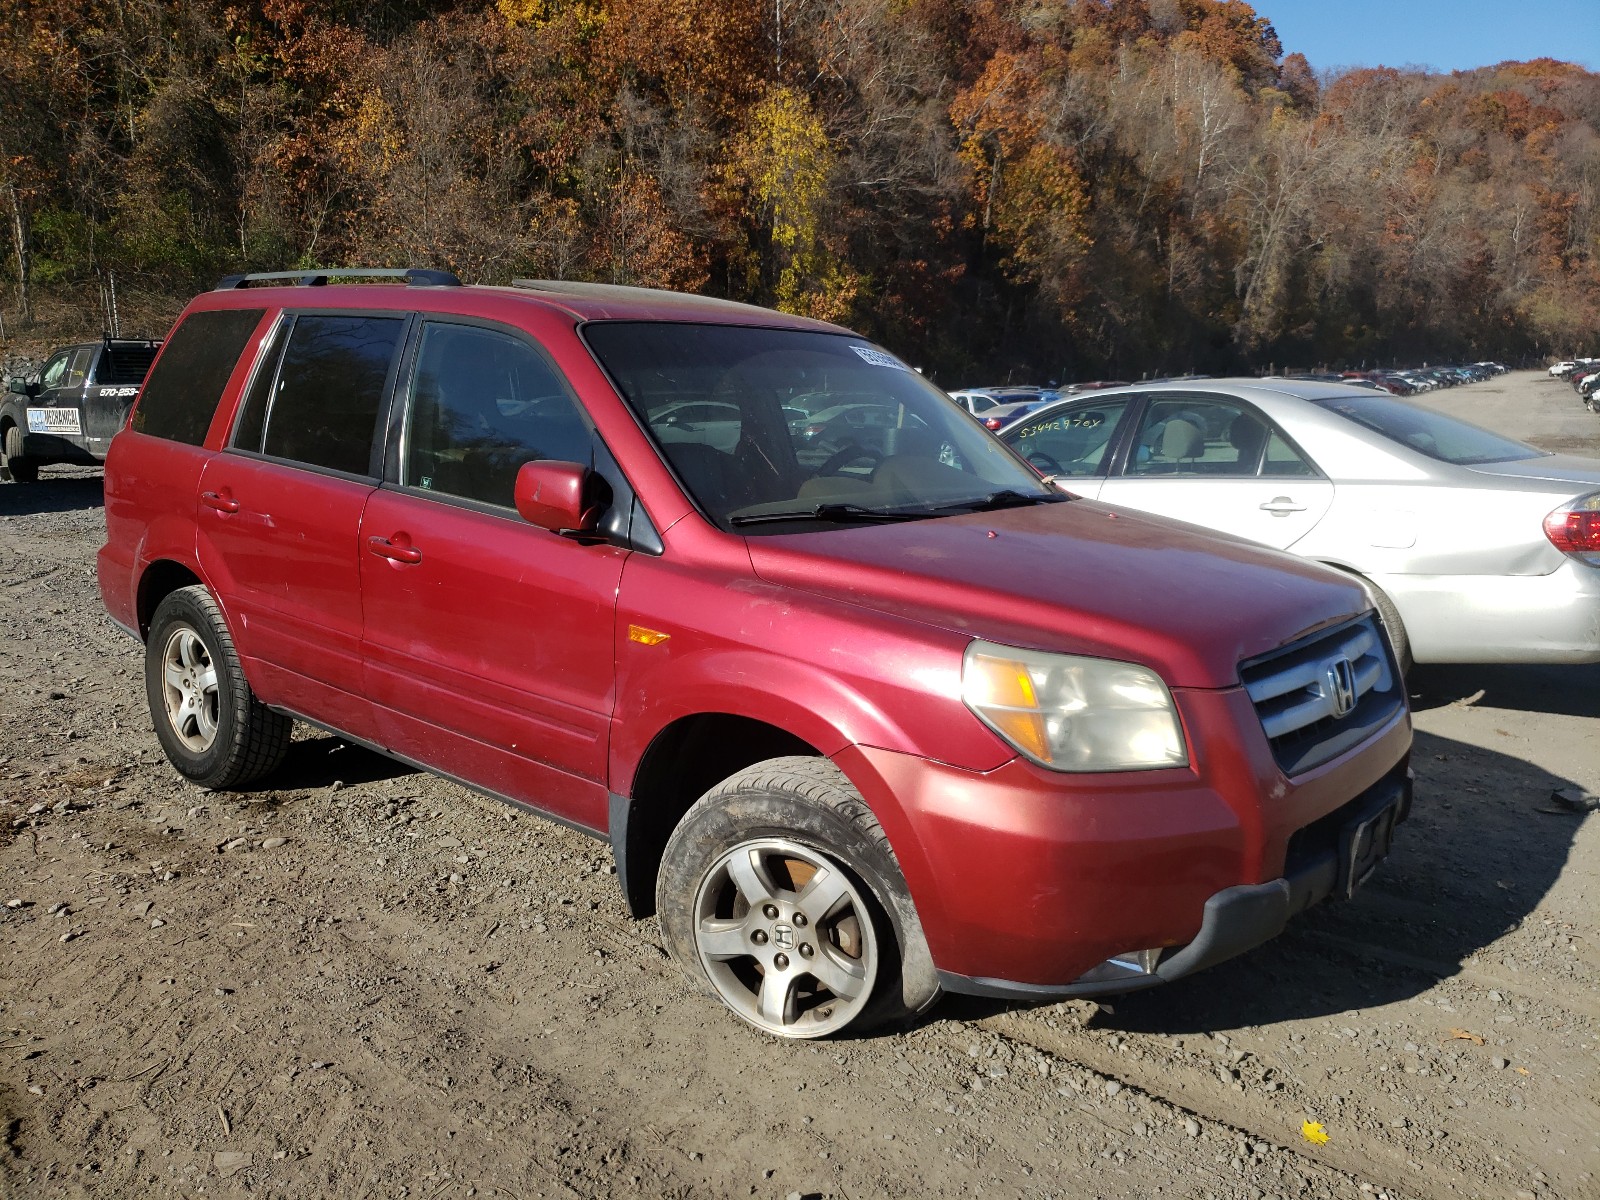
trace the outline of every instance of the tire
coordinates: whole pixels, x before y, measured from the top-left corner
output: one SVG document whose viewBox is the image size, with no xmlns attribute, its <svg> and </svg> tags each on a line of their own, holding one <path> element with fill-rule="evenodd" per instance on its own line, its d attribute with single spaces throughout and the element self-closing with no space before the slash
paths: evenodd
<svg viewBox="0 0 1600 1200">
<path fill-rule="evenodd" d="M 694 804 L 669 837 L 657 881 L 657 906 L 667 950 L 693 980 L 754 1027 L 781 1038 L 806 1039 L 861 1032 L 890 1022 L 902 1022 L 929 1008 L 939 996 L 937 976 L 900 869 L 876 818 L 839 768 L 824 758 L 788 757 L 761 762 L 719 784 Z"/>
<path fill-rule="evenodd" d="M 1386 593 L 1369 581 L 1363 580 L 1370 592 L 1383 624 L 1390 638 L 1391 645 L 1403 681 L 1409 677 L 1415 664 L 1413 659 L 1408 636 L 1398 610 Z"/>
<path fill-rule="evenodd" d="M 204 586 L 188 586 L 168 594 L 155 611 L 146 645 L 145 672 L 147 699 L 156 734 L 170 762 L 187 780 L 215 790 L 239 787 L 268 774 L 282 762 L 292 736 L 293 720 L 260 704 L 246 680 L 219 606 Z"/>
<path fill-rule="evenodd" d="M 36 483 L 38 478 L 39 465 L 26 457 L 24 453 L 24 431 L 20 426 L 12 425 L 7 427 L 4 434 L 3 449 L 5 457 L 5 464 L 14 482 L 21 483 Z"/>
</svg>

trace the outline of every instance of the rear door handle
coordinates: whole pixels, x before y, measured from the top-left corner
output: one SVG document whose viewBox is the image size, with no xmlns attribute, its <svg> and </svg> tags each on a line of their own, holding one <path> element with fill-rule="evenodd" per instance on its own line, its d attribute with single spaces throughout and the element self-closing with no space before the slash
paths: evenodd
<svg viewBox="0 0 1600 1200">
<path fill-rule="evenodd" d="M 240 504 L 225 487 L 222 492 L 203 492 L 200 498 L 202 503 L 220 512 L 232 514 L 239 512 Z"/>
<path fill-rule="evenodd" d="M 379 536 L 373 536 L 368 539 L 369 550 L 376 555 L 398 562 L 408 564 L 420 563 L 422 559 L 421 551 L 411 544 L 404 534 L 397 534 L 393 540 Z"/>
<path fill-rule="evenodd" d="M 1279 496 L 1259 506 L 1260 510 L 1271 513 L 1275 516 L 1283 517 L 1296 512 L 1305 511 L 1306 505 L 1296 505 L 1291 497 L 1285 496 Z"/>
</svg>

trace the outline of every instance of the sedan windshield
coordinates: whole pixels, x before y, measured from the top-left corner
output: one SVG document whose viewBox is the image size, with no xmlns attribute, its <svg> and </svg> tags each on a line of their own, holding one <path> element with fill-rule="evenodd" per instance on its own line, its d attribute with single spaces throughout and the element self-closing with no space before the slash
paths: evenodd
<svg viewBox="0 0 1600 1200">
<path fill-rule="evenodd" d="M 1049 503 L 1063 499 L 950 399 L 888 353 L 853 336 L 804 331 L 671 323 L 605 322 L 584 327 L 588 344 L 702 511 L 723 529 L 767 533 L 930 517 L 1018 504 Z"/>
<path fill-rule="evenodd" d="M 1545 452 L 1454 418 L 1385 396 L 1350 395 L 1318 400 L 1314 402 L 1374 432 L 1439 461 L 1466 466 L 1519 460 L 1543 456 Z"/>
</svg>

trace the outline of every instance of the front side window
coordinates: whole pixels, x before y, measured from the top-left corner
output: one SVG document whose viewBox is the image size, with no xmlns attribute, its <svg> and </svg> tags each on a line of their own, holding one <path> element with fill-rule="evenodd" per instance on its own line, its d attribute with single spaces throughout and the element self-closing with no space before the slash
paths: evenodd
<svg viewBox="0 0 1600 1200">
<path fill-rule="evenodd" d="M 825 523 L 914 519 L 990 507 L 1063 500 L 942 392 L 890 355 L 856 337 L 809 331 L 674 323 L 604 322 L 584 327 L 586 341 L 701 511 L 723 528 L 745 532 L 787 532 Z"/>
<path fill-rule="evenodd" d="M 42 388 L 51 389 L 61 386 L 66 375 L 70 354 L 64 353 L 55 357 L 48 362 L 42 374 Z"/>
<path fill-rule="evenodd" d="M 407 415 L 402 485 L 511 508 L 518 469 L 528 461 L 543 459 L 593 464 L 594 446 L 591 432 L 560 378 L 540 354 L 523 341 L 490 329 L 434 322 L 424 326 Z M 714 412 L 682 412 L 682 423 L 689 425 L 716 418 Z"/>
<path fill-rule="evenodd" d="M 1085 477 L 1100 473 L 1109 446 L 1128 403 L 1123 398 L 1099 403 L 1082 404 L 1041 414 L 1004 433 L 1003 438 L 1036 468 L 1050 475 Z"/>
<path fill-rule="evenodd" d="M 268 400 L 262 452 L 267 455 L 354 475 L 371 475 L 374 435 L 389 373 L 406 325 L 403 318 L 354 315 L 299 315 L 295 320 Z"/>
</svg>

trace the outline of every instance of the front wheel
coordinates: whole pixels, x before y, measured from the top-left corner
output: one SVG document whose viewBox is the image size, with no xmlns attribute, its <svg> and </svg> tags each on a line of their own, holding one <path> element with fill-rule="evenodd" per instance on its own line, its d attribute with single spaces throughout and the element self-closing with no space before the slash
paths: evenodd
<svg viewBox="0 0 1600 1200">
<path fill-rule="evenodd" d="M 288 749 L 293 720 L 260 704 L 247 682 L 218 604 L 206 589 L 198 585 L 175 590 L 162 601 L 154 614 L 146 644 L 145 671 L 148 705 L 158 738 L 173 767 L 192 782 L 215 789 L 233 788 L 263 777 L 278 766 Z"/>
<path fill-rule="evenodd" d="M 5 464 L 14 482 L 21 483 L 35 483 L 38 478 L 39 464 L 25 457 L 24 448 L 24 431 L 20 426 L 11 425 L 6 428 L 3 441 Z"/>
<path fill-rule="evenodd" d="M 761 762 L 712 789 L 689 810 L 668 841 L 657 884 L 657 906 L 668 950 L 683 969 L 745 1021 L 780 1038 L 813 1039 L 903 1020 L 929 1007 L 939 994 L 937 979 L 905 883 L 881 827 L 840 770 L 825 759 L 796 757 Z"/>
</svg>

